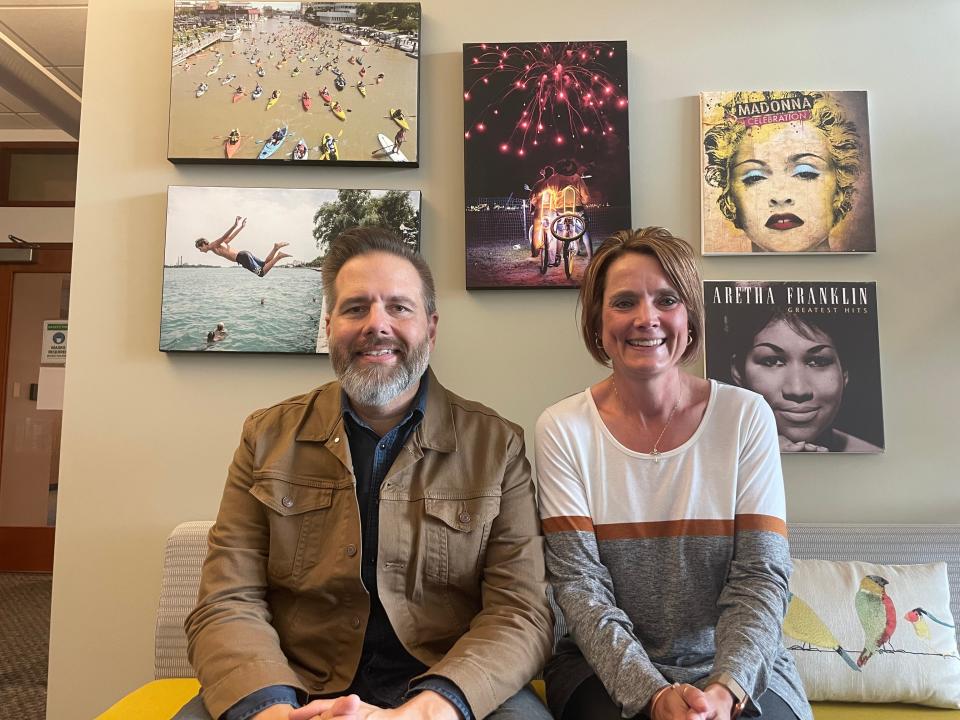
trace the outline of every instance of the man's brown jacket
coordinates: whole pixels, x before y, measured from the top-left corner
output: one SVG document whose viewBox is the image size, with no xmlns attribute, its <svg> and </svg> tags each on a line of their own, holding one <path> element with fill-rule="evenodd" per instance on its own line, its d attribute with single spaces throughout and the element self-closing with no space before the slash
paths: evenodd
<svg viewBox="0 0 960 720">
<path fill-rule="evenodd" d="M 190 660 L 202 684 L 204 703 L 214 719 L 249 693 L 270 685 L 289 685 L 314 696 L 347 689 L 359 663 L 370 601 L 361 579 L 361 527 L 350 453 L 342 416 L 340 384 L 335 382 L 252 414 L 245 422 L 241 442 L 231 464 L 217 520 L 211 530 L 197 606 L 186 621 Z M 429 667 L 429 674 L 448 678 L 462 690 L 477 719 L 485 717 L 538 673 L 551 652 L 552 626 L 545 590 L 542 543 L 529 464 L 525 456 L 522 430 L 482 405 L 459 398 L 442 387 L 430 373 L 424 417 L 387 474 L 380 490 L 378 584 L 381 601 L 401 642 L 411 654 Z"/>
</svg>

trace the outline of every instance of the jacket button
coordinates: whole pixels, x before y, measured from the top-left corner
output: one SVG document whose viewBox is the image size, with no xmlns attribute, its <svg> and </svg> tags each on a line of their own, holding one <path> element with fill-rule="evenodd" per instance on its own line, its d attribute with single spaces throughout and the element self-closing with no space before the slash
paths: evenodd
<svg viewBox="0 0 960 720">
<path fill-rule="evenodd" d="M 355 616 L 351 620 L 351 626 L 355 629 L 359 628 L 361 623 L 359 618 Z"/>
<path fill-rule="evenodd" d="M 471 515 L 468 512 L 464 511 L 459 514 L 458 518 L 461 523 L 466 524 L 470 523 L 471 519 Z"/>
<path fill-rule="evenodd" d="M 281 503 L 284 507 L 289 508 L 293 507 L 294 503 L 293 499 L 288 496 L 284 496 L 281 500 Z"/>
<path fill-rule="evenodd" d="M 350 557 L 354 557 L 357 553 L 357 549 L 355 545 L 350 544 L 345 547 L 346 556 Z"/>
<path fill-rule="evenodd" d="M 338 443 L 340 442 L 340 438 L 339 436 L 334 438 L 334 443 Z"/>
</svg>

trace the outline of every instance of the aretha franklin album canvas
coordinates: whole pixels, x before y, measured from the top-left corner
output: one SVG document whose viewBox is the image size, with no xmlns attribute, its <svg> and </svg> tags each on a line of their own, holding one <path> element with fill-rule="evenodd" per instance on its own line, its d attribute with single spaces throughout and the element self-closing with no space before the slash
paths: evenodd
<svg viewBox="0 0 960 720">
<path fill-rule="evenodd" d="M 876 290 L 875 282 L 761 282 L 705 281 L 704 286 L 706 313 L 706 374 L 710 378 L 747 388 L 762 395 L 775 413 L 781 452 L 818 452 L 881 453 L 884 447 Z"/>
<path fill-rule="evenodd" d="M 700 145 L 702 201 L 702 249 L 704 254 L 802 253 L 867 253 L 876 251 L 866 91 L 741 91 L 701 93 Z"/>
</svg>

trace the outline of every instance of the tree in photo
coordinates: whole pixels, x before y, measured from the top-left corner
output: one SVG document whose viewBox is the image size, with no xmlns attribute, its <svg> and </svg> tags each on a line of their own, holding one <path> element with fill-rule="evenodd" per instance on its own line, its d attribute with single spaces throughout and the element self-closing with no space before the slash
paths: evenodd
<svg viewBox="0 0 960 720">
<path fill-rule="evenodd" d="M 388 191 L 381 196 L 374 198 L 369 190 L 340 190 L 335 201 L 323 203 L 314 215 L 313 235 L 321 254 L 310 265 L 319 265 L 328 250 L 330 242 L 346 229 L 358 226 L 378 226 L 387 228 L 398 234 L 402 239 L 413 247 L 417 246 L 419 236 L 420 212 L 411 205 L 408 191 Z"/>
</svg>

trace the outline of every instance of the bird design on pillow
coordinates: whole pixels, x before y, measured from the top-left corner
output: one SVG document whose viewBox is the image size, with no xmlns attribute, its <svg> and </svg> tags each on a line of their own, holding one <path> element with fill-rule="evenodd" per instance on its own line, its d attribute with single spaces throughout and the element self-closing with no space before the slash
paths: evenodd
<svg viewBox="0 0 960 720">
<path fill-rule="evenodd" d="M 955 629 L 955 626 L 939 619 L 921 607 L 916 607 L 904 614 L 904 619 L 910 622 L 917 636 L 921 639 L 927 641 L 931 640 L 931 635 L 929 626 L 926 621 L 927 619 L 946 628 Z"/>
<path fill-rule="evenodd" d="M 784 633 L 805 644 L 832 650 L 838 653 L 848 666 L 857 673 L 862 671 L 844 649 L 828 627 L 810 606 L 810 605 L 790 591 L 788 595 L 788 608 L 782 625 Z"/>
<path fill-rule="evenodd" d="M 857 665 L 862 668 L 879 648 L 888 642 L 896 628 L 897 618 L 895 607 L 885 588 L 889 584 L 886 579 L 878 575 L 867 575 L 862 579 L 855 597 L 856 612 L 864 633 L 864 647 L 857 660 Z"/>
</svg>

